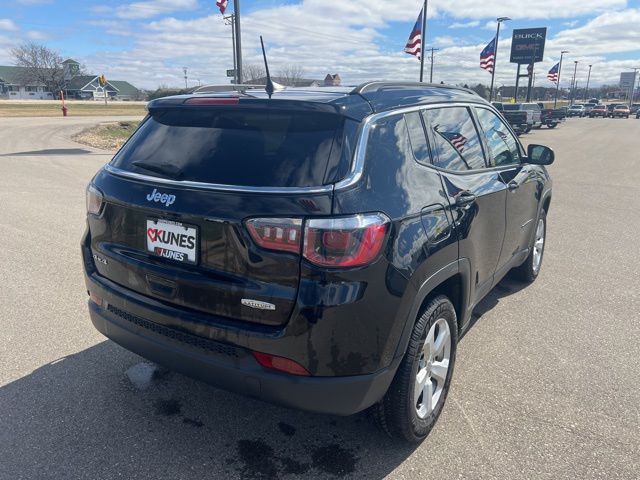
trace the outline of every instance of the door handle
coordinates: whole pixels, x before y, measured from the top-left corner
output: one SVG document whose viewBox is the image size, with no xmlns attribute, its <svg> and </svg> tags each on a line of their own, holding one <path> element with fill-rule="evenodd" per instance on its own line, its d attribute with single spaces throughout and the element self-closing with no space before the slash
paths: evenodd
<svg viewBox="0 0 640 480">
<path fill-rule="evenodd" d="M 475 202 L 476 201 L 476 197 L 473 193 L 469 192 L 462 192 L 457 195 L 456 200 L 456 206 L 459 207 L 464 207 L 469 205 Z"/>
<path fill-rule="evenodd" d="M 507 184 L 508 191 L 514 191 L 518 189 L 520 185 L 517 181 L 513 180 Z"/>
</svg>

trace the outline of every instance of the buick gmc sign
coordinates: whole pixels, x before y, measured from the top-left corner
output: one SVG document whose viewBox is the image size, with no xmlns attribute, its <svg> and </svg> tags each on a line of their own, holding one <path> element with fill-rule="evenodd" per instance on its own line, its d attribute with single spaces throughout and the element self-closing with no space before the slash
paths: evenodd
<svg viewBox="0 0 640 480">
<path fill-rule="evenodd" d="M 543 61 L 547 27 L 542 28 L 518 29 L 513 30 L 510 63 L 527 64 Z"/>
</svg>

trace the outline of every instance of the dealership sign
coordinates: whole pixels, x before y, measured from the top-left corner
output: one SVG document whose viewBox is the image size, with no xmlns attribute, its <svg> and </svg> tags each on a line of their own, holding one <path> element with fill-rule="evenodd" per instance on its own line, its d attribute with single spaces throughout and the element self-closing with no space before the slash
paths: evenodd
<svg viewBox="0 0 640 480">
<path fill-rule="evenodd" d="M 620 75 L 620 87 L 623 88 L 629 89 L 635 82 L 636 72 L 622 72 Z"/>
<path fill-rule="evenodd" d="M 543 59 L 547 27 L 542 28 L 518 29 L 513 30 L 510 63 L 526 64 L 541 62 Z"/>
</svg>

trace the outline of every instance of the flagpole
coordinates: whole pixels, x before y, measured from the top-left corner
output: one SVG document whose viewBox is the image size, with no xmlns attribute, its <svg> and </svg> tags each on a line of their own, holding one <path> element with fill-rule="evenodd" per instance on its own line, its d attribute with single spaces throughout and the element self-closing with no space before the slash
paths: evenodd
<svg viewBox="0 0 640 480">
<path fill-rule="evenodd" d="M 489 103 L 493 100 L 494 83 L 495 73 L 497 65 L 497 57 L 498 47 L 500 28 L 501 23 L 511 19 L 508 17 L 497 17 L 497 30 L 495 42 L 495 48 L 493 65 L 491 81 Z"/>
<path fill-rule="evenodd" d="M 428 0 L 424 0 L 423 11 L 422 25 L 421 46 L 421 54 L 420 77 L 420 82 L 423 82 L 424 70 L 425 47 L 426 41 L 426 32 Z"/>
<path fill-rule="evenodd" d="M 554 110 L 557 106 L 557 104 L 559 89 L 561 74 L 562 65 L 563 57 L 564 53 L 570 53 L 567 51 L 561 51 L 561 56 L 559 64 L 558 74 L 554 104 Z"/>
</svg>

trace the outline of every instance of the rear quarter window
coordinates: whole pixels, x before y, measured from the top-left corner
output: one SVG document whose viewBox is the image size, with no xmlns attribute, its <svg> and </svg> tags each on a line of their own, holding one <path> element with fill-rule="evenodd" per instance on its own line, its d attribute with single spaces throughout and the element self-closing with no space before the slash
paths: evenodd
<svg viewBox="0 0 640 480">
<path fill-rule="evenodd" d="M 158 111 L 148 118 L 112 161 L 114 167 L 147 175 L 164 177 L 176 180 L 240 186 L 267 187 L 306 187 L 323 185 L 334 180 L 331 176 L 346 171 L 339 163 L 347 161 L 338 151 L 344 142 L 343 133 L 344 118 L 334 114 L 318 112 L 249 109 L 235 110 L 174 108 Z"/>
</svg>

